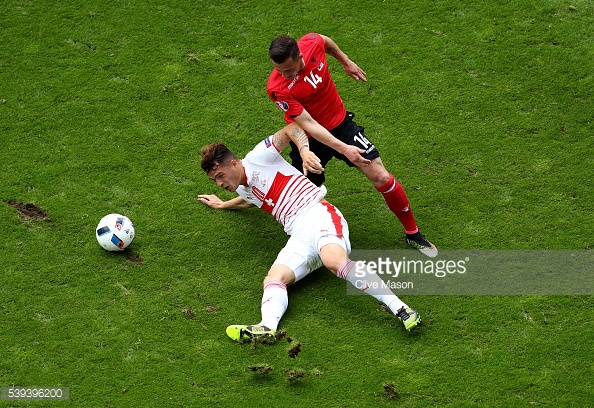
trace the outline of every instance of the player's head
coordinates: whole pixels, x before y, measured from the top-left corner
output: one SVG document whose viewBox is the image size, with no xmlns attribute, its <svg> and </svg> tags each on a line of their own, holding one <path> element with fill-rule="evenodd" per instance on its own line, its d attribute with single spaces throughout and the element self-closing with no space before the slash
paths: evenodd
<svg viewBox="0 0 594 408">
<path fill-rule="evenodd" d="M 283 63 L 289 58 L 296 60 L 299 58 L 300 52 L 296 40 L 290 37 L 286 36 L 279 36 L 273 40 L 270 46 L 269 51 L 269 56 L 274 62 L 279 63 Z"/>
<path fill-rule="evenodd" d="M 291 80 L 297 76 L 298 72 L 303 68 L 301 54 L 297 42 L 293 38 L 286 36 L 279 36 L 272 41 L 269 50 L 269 57 L 271 58 L 274 68 L 285 78 Z"/>
<path fill-rule="evenodd" d="M 235 191 L 239 185 L 244 182 L 244 173 L 242 164 L 231 151 L 222 143 L 213 143 L 203 147 L 201 151 L 202 157 L 201 162 L 201 166 L 209 178 L 216 182 L 218 186 L 229 191 Z"/>
</svg>

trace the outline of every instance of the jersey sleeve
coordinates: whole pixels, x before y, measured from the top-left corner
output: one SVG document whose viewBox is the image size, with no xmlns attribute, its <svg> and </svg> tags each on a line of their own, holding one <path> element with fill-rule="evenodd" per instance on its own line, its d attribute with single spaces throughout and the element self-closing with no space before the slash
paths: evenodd
<svg viewBox="0 0 594 408">
<path fill-rule="evenodd" d="M 294 98 L 291 93 L 279 87 L 269 83 L 269 86 L 267 90 L 269 98 L 272 100 L 283 113 L 285 122 L 289 124 L 293 122 L 295 117 L 300 115 L 304 109 L 303 105 Z"/>
<path fill-rule="evenodd" d="M 272 141 L 272 136 L 269 136 L 256 145 L 256 147 L 246 155 L 244 159 L 252 163 L 263 166 L 274 164 L 278 161 L 284 160 L 283 158 Z"/>
</svg>

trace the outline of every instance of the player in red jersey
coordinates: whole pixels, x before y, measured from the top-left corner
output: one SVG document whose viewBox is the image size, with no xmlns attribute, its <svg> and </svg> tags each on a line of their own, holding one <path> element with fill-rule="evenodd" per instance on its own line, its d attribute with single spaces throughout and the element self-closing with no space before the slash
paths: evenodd
<svg viewBox="0 0 594 408">
<path fill-rule="evenodd" d="M 269 77 L 267 88 L 268 95 L 284 113 L 284 118 L 287 123 L 296 122 L 312 137 L 309 142 L 310 149 L 321 160 L 313 165 L 308 161 L 304 162 L 293 143 L 290 155 L 293 166 L 299 170 L 303 169 L 306 176 L 319 187 L 325 180 L 324 172 L 317 173 L 311 170 L 323 168 L 333 156 L 345 162 L 350 166 L 358 168 L 374 185 L 377 191 L 381 193 L 390 209 L 398 218 L 404 227 L 408 244 L 428 256 L 435 257 L 438 251 L 435 246 L 420 233 L 404 189 L 394 176 L 385 169 L 378 151 L 372 142 L 364 135 L 364 128 L 353 122 L 354 114 L 346 110 L 329 72 L 325 54 L 330 54 L 340 62 L 347 74 L 357 80 L 366 81 L 366 74 L 342 52 L 333 40 L 326 36 L 315 33 L 309 33 L 296 42 L 292 37 L 282 36 L 275 38 L 270 45 L 269 53 L 274 69 Z"/>
<path fill-rule="evenodd" d="M 384 303 L 403 323 L 406 329 L 410 330 L 419 324 L 421 320 L 417 312 L 406 305 L 387 287 L 376 273 L 363 274 L 349 258 L 350 248 L 348 224 L 338 209 L 324 199 L 325 190 L 316 186 L 282 157 L 279 152 L 292 141 L 300 150 L 306 160 L 311 156 L 306 133 L 295 124 L 291 124 L 261 142 L 240 161 L 224 144 L 214 143 L 203 148 L 201 165 L 209 177 L 225 190 L 238 192 L 240 199 L 222 201 L 215 195 L 200 195 L 198 199 L 212 208 L 241 209 L 255 205 L 275 217 L 290 237 L 285 247 L 281 250 L 263 282 L 264 291 L 261 304 L 262 321 L 256 325 L 231 325 L 225 331 L 233 340 L 243 341 L 258 337 L 274 338 L 278 325 L 288 306 L 287 286 L 299 280 L 323 265 L 332 272 Z"/>
</svg>

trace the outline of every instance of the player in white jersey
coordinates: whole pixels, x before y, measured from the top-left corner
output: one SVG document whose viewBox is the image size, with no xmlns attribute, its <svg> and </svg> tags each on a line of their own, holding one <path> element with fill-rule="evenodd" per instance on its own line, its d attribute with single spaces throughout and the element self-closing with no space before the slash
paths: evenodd
<svg viewBox="0 0 594 408">
<path fill-rule="evenodd" d="M 315 185 L 285 160 L 280 153 L 291 141 L 295 143 L 310 171 L 319 172 L 323 171 L 316 156 L 310 152 L 306 133 L 294 122 L 261 142 L 240 161 L 223 143 L 214 143 L 203 148 L 201 165 L 208 176 L 224 189 L 237 192 L 239 197 L 224 202 L 215 195 L 199 195 L 198 199 L 212 208 L 227 209 L 241 209 L 256 205 L 276 218 L 283 226 L 290 237 L 285 247 L 281 250 L 263 282 L 264 290 L 261 306 L 262 319 L 258 325 L 232 325 L 225 330 L 232 339 L 241 342 L 255 337 L 274 338 L 278 325 L 288 306 L 287 287 L 323 265 L 333 273 L 351 283 L 382 302 L 403 322 L 406 329 L 410 330 L 418 325 L 421 320 L 417 312 L 399 299 L 382 281 L 375 273 L 360 277 L 360 271 L 355 273 L 354 262 L 349 259 L 350 247 L 348 224 L 338 209 L 324 199 L 324 191 Z"/>
<path fill-rule="evenodd" d="M 242 161 L 248 185 L 239 185 L 236 191 L 244 200 L 253 204 L 274 216 L 285 228 L 285 232 L 290 236 L 293 224 L 300 211 L 319 202 L 324 196 L 322 190 L 308 181 L 304 175 L 284 160 L 272 142 L 272 137 L 268 137 L 258 144 L 252 151 L 248 153 Z"/>
</svg>

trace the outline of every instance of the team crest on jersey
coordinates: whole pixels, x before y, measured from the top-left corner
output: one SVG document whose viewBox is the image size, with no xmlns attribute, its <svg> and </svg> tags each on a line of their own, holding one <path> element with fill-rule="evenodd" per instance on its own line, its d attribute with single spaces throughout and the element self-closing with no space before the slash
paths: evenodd
<svg viewBox="0 0 594 408">
<path fill-rule="evenodd" d="M 268 138 L 264 139 L 265 144 L 267 148 L 271 147 L 272 145 L 272 141 L 271 143 L 270 137 L 266 137 Z"/>
<path fill-rule="evenodd" d="M 289 104 L 285 101 L 276 101 L 276 104 L 282 111 L 287 112 L 289 108 Z"/>
<path fill-rule="evenodd" d="M 252 174 L 252 179 L 251 177 L 252 183 L 258 183 L 260 178 L 260 172 L 255 172 L 255 170 Z M 266 140 L 268 140 L 267 138 Z"/>
<path fill-rule="evenodd" d="M 324 62 L 321 62 L 317 69 L 319 70 L 317 71 L 321 71 L 324 67 Z"/>
</svg>

